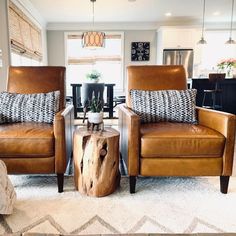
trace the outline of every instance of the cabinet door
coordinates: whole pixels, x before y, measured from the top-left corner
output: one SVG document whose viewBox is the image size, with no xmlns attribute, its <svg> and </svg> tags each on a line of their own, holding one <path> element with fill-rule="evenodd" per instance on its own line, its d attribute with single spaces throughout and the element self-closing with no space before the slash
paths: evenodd
<svg viewBox="0 0 236 236">
<path fill-rule="evenodd" d="M 191 29 L 166 29 L 164 30 L 163 31 L 163 47 L 166 48 L 192 48 L 194 47 L 193 36 L 193 30 Z"/>
</svg>

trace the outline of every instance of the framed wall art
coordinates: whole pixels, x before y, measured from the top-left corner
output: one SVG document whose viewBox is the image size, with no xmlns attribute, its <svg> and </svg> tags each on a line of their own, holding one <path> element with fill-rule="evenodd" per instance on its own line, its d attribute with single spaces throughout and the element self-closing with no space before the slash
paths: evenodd
<svg viewBox="0 0 236 236">
<path fill-rule="evenodd" d="M 150 42 L 132 42 L 131 45 L 131 61 L 149 61 L 150 57 Z"/>
</svg>

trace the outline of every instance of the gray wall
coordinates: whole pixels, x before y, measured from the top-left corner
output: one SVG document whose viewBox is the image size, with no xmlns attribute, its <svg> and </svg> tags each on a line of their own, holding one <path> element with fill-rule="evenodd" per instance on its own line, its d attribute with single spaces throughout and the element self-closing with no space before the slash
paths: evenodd
<svg viewBox="0 0 236 236">
<path fill-rule="evenodd" d="M 157 45 L 156 40 L 157 42 L 156 31 L 154 30 L 133 30 L 131 31 L 125 31 L 125 36 L 124 55 L 124 59 L 125 67 L 128 65 L 135 64 L 133 65 L 144 64 L 156 64 L 156 53 Z M 149 61 L 141 62 L 132 62 L 131 59 L 131 42 L 150 42 L 150 59 Z"/>
<path fill-rule="evenodd" d="M 2 91 L 6 89 L 7 77 L 8 67 L 10 63 L 9 52 L 8 28 L 7 19 L 7 11 L 8 1 L 6 0 L 1 0 L 0 3 L 0 44 L 0 48 L 2 51 L 2 59 L 2 67 L 0 67 L 0 91 Z"/>
<path fill-rule="evenodd" d="M 65 66 L 65 56 L 64 35 L 64 31 L 47 31 L 47 38 L 48 64 L 50 66 Z"/>
<path fill-rule="evenodd" d="M 122 31 L 124 32 L 124 78 L 126 78 L 126 67 L 129 65 L 152 64 L 156 64 L 156 55 L 157 45 L 156 30 L 130 30 L 126 31 Z M 65 66 L 65 53 L 64 32 L 66 32 L 67 31 L 49 30 L 47 32 L 47 37 L 48 59 L 48 65 L 51 66 Z M 141 41 L 145 41 L 150 42 L 150 60 L 145 62 L 132 62 L 131 59 L 131 42 L 138 42 Z M 124 80 L 124 85 L 126 84 L 126 80 Z"/>
<path fill-rule="evenodd" d="M 124 60 L 125 66 L 129 65 L 130 64 L 156 64 L 156 31 L 154 30 L 130 30 L 128 31 L 124 31 Z M 48 59 L 48 65 L 53 66 L 64 66 L 65 64 L 65 57 L 64 34 L 65 31 L 52 30 L 48 30 L 47 33 L 47 37 Z M 146 41 L 150 42 L 150 50 L 151 48 L 150 57 L 150 61 L 144 62 L 131 62 L 131 58 L 130 54 L 131 48 L 131 42 L 137 42 L 139 41 Z"/>
</svg>

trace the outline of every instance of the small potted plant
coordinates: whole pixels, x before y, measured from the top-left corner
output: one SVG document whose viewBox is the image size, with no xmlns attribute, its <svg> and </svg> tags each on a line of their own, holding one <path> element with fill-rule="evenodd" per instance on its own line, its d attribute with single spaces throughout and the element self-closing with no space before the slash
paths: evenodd
<svg viewBox="0 0 236 236">
<path fill-rule="evenodd" d="M 103 101 L 100 97 L 100 95 L 99 93 L 97 98 L 96 98 L 93 92 L 92 98 L 89 104 L 90 104 L 90 111 L 88 113 L 88 121 L 91 123 L 98 124 L 102 123 L 103 119 Z"/>
<path fill-rule="evenodd" d="M 100 76 L 101 78 L 101 73 L 97 72 L 99 71 L 93 70 L 92 69 L 91 73 L 86 74 L 86 78 L 92 82 L 93 83 L 98 83 L 99 81 Z"/>
</svg>

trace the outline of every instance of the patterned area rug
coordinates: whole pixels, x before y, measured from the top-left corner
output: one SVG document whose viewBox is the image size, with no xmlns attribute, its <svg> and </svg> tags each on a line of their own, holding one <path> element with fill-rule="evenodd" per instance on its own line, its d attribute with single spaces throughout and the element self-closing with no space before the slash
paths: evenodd
<svg viewBox="0 0 236 236">
<path fill-rule="evenodd" d="M 10 176 L 17 193 L 17 201 L 12 215 L 8 216 L 0 216 L 0 234 L 15 233 L 19 233 L 72 234 L 82 235 L 91 234 L 114 234 L 153 233 L 184 233 L 188 234 L 193 233 L 213 233 L 236 232 L 236 177 L 232 177 L 230 181 L 229 192 L 227 195 L 221 194 L 219 190 L 219 178 L 215 177 L 208 178 L 204 177 L 192 178 L 139 178 L 137 182 L 137 191 L 134 195 L 129 194 L 128 178 L 122 176 L 121 183 L 121 187 L 114 193 L 106 197 L 100 198 L 95 198 L 84 196 L 74 190 L 73 177 L 65 177 L 65 192 L 61 194 L 57 193 L 56 177 L 52 176 Z"/>
</svg>

